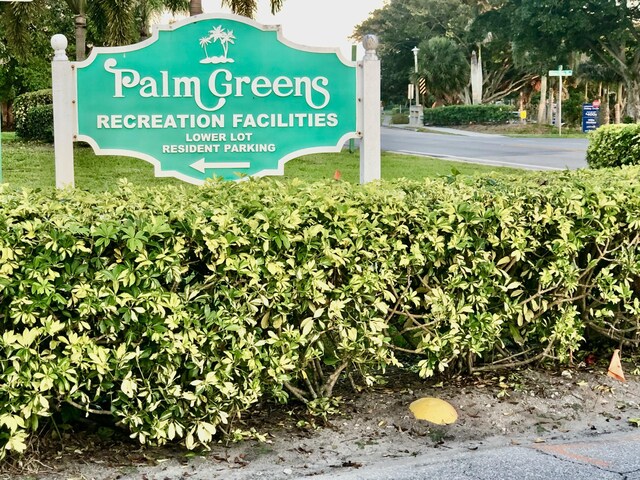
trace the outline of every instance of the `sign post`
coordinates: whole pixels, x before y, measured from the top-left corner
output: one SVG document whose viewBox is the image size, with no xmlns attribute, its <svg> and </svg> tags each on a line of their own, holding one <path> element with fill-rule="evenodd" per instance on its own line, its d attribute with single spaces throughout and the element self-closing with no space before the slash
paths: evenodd
<svg viewBox="0 0 640 480">
<path fill-rule="evenodd" d="M 380 61 L 376 53 L 378 45 L 378 38 L 373 35 L 365 35 L 363 39 L 363 45 L 365 49 L 365 55 L 362 62 L 362 69 L 361 92 L 363 101 L 362 124 L 362 139 L 360 149 L 360 183 L 364 184 L 381 178 L 380 141 L 381 128 L 380 123 L 380 74 L 381 70 Z"/>
<path fill-rule="evenodd" d="M 88 142 L 98 155 L 123 155 L 142 159 L 154 164 L 156 176 L 171 176 L 197 185 L 214 176 L 234 180 L 249 176 L 282 175 L 286 161 L 305 154 L 340 151 L 348 139 L 362 137 L 361 153 L 367 152 L 361 175 L 363 183 L 379 178 L 380 138 L 380 65 L 376 54 L 377 40 L 372 36 L 365 37 L 366 56 L 359 64 L 343 58 L 337 49 L 315 48 L 294 44 L 283 38 L 279 27 L 261 25 L 245 17 L 219 14 L 193 16 L 169 26 L 156 27 L 150 39 L 135 45 L 109 48 L 94 48 L 88 60 L 76 63 L 68 63 L 60 37 L 54 36 L 54 111 L 57 186 L 73 184 L 73 176 L 58 174 L 58 156 L 73 159 L 69 139 Z"/>
<path fill-rule="evenodd" d="M 353 62 L 357 61 L 357 45 L 352 45 L 351 54 L 351 59 Z M 349 141 L 349 153 L 354 153 L 355 149 L 355 141 L 352 137 Z"/>
<path fill-rule="evenodd" d="M 51 40 L 51 45 L 54 50 L 54 56 L 52 62 L 52 85 L 54 120 L 54 145 L 56 188 L 74 187 L 74 172 L 73 149 L 74 133 L 73 124 L 75 119 L 72 96 L 73 74 L 73 68 L 66 55 L 65 51 L 68 44 L 66 37 L 60 34 L 55 34 Z"/>
<path fill-rule="evenodd" d="M 550 70 L 548 73 L 549 76 L 555 76 L 559 77 L 558 105 L 556 120 L 558 124 L 558 129 L 560 137 L 562 133 L 562 80 L 563 76 L 572 76 L 572 70 L 563 70 L 563 66 L 561 64 L 557 70 Z"/>
</svg>

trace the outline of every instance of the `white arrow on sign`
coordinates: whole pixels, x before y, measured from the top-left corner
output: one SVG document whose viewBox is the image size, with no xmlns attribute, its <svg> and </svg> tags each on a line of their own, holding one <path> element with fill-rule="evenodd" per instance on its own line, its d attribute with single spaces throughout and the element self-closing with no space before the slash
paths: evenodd
<svg viewBox="0 0 640 480">
<path fill-rule="evenodd" d="M 194 169 L 202 173 L 204 173 L 206 169 L 230 169 L 234 168 L 239 169 L 250 168 L 250 162 L 206 162 L 204 158 L 202 158 L 189 165 Z"/>
</svg>

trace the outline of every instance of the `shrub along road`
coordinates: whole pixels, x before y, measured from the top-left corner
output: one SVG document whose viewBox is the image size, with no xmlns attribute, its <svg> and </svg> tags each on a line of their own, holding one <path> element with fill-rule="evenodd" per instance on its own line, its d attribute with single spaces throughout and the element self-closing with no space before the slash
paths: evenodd
<svg viewBox="0 0 640 480">
<path fill-rule="evenodd" d="M 382 146 L 383 150 L 406 154 L 410 154 L 476 163 L 495 166 L 505 166 L 539 170 L 557 170 L 587 168 L 586 158 L 587 138 L 514 138 L 500 135 L 484 134 L 451 129 L 441 129 L 429 127 L 430 133 L 416 132 L 411 128 L 382 128 Z"/>
<path fill-rule="evenodd" d="M 0 285 L 0 456 L 15 460 L 36 448 L 46 428 L 67 444 L 77 439 L 55 420 L 66 411 L 108 418 L 140 445 L 178 443 L 197 452 L 220 436 L 239 439 L 272 429 L 243 423 L 255 410 L 275 417 L 274 403 L 306 404 L 308 415 L 302 426 L 336 410 L 333 402 L 353 383 L 353 389 L 373 382 L 382 367 L 400 366 L 423 377 L 417 381 L 390 375 L 394 390 L 381 389 L 362 406 L 340 408 L 354 420 L 341 440 L 329 430 L 330 442 L 322 449 L 290 441 L 294 432 L 285 432 L 276 452 L 292 450 L 304 462 L 298 467 L 272 456 L 266 460 L 284 475 L 307 475 L 310 451 L 317 452 L 325 470 L 370 465 L 355 454 L 343 457 L 349 445 L 355 453 L 386 438 L 392 439 L 373 460 L 389 455 L 411 457 L 423 453 L 421 439 L 430 438 L 437 445 L 453 432 L 458 440 L 477 440 L 479 416 L 495 415 L 487 424 L 493 435 L 525 435 L 571 431 L 575 419 L 587 432 L 639 424 L 637 379 L 621 386 L 599 373 L 583 378 L 571 370 L 530 383 L 534 372 L 517 374 L 515 369 L 547 358 L 557 365 L 594 364 L 610 357 L 593 352 L 609 338 L 624 352 L 625 370 L 637 377 L 640 254 L 640 208 L 638 167 L 617 169 L 465 177 L 456 174 L 423 182 L 402 181 L 361 186 L 332 180 L 324 183 L 257 181 L 229 185 L 215 181 L 199 190 L 172 187 L 142 188 L 123 181 L 111 192 L 16 190 L 7 185 L 0 186 L 0 221 L 3 225 Z M 458 430 L 435 430 L 407 421 L 406 405 L 422 395 L 444 397 L 465 414 Z M 415 433 L 399 451 L 397 433 Z M 475 374 L 457 386 L 454 381 L 457 371 Z M 488 398 L 482 392 L 490 381 L 499 389 Z M 400 418 L 372 410 L 386 404 Z M 245 465 L 248 456 L 231 455 L 233 464 Z M 482 394 L 470 400 L 469 383 Z M 427 378 L 442 382 L 423 390 Z"/>
</svg>

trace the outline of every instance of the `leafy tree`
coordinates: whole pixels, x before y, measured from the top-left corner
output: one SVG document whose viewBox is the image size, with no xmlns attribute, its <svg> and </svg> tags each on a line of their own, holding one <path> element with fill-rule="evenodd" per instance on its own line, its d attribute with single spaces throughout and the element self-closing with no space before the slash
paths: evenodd
<svg viewBox="0 0 640 480">
<path fill-rule="evenodd" d="M 19 62 L 14 58 L 6 57 L 0 52 L 0 102 L 5 105 L 9 103 L 17 96 L 25 92 L 47 88 L 51 87 L 51 82 L 50 67 L 48 58 L 44 56 L 37 56 L 31 57 L 27 62 Z M 2 123 L 6 123 L 6 118 Z"/>
<path fill-rule="evenodd" d="M 388 4 L 372 13 L 369 18 L 356 27 L 353 38 L 362 38 L 365 34 L 374 33 L 380 38 L 380 46 L 378 52 L 382 62 L 382 95 L 385 100 L 397 102 L 405 101 L 407 84 L 414 71 L 414 58 L 411 50 L 423 41 L 433 37 L 449 37 L 461 43 L 464 29 L 470 18 L 471 9 L 459 0 L 391 0 Z"/>
<path fill-rule="evenodd" d="M 116 45 L 136 42 L 149 36 L 150 19 L 154 13 L 166 10 L 174 12 L 201 9 L 201 2 L 197 0 L 136 0 L 124 1 L 102 0 L 67 0 L 63 2 L 51 0 L 34 0 L 30 2 L 0 2 L 0 102 L 8 104 L 18 94 L 50 86 L 50 60 L 51 56 L 50 37 L 56 33 L 62 33 L 75 44 L 76 60 L 85 59 L 87 44 L 102 45 Z M 256 0 L 221 0 L 224 4 L 228 4 L 236 13 L 253 15 L 256 7 Z M 284 0 L 271 0 L 271 6 L 273 13 L 281 8 Z"/>
<path fill-rule="evenodd" d="M 368 33 L 378 34 L 380 41 L 379 55 L 382 62 L 382 95 L 386 101 L 402 101 L 406 96 L 406 85 L 413 72 L 413 56 L 410 49 L 422 42 L 434 37 L 445 37 L 456 43 L 464 54 L 467 65 L 467 81 L 470 74 L 470 62 L 473 51 L 481 52 L 484 65 L 484 85 L 483 102 L 489 102 L 500 99 L 528 84 L 535 75 L 526 73 L 513 62 L 510 43 L 507 37 L 491 38 L 481 31 L 470 28 L 479 12 L 483 12 L 490 8 L 495 0 L 391 0 L 384 7 L 373 12 L 369 18 L 356 27 L 353 37 L 359 38 Z"/>
<path fill-rule="evenodd" d="M 111 46 L 132 43 L 149 36 L 148 27 L 153 14 L 166 10 L 174 12 L 189 10 L 192 15 L 202 13 L 201 0 L 138 0 L 124 1 L 102 0 L 65 0 L 68 10 L 68 20 L 74 18 L 76 60 L 85 59 L 87 38 L 94 44 Z M 15 50 L 20 56 L 25 56 L 29 40 L 28 25 L 35 25 L 35 19 L 58 3 L 51 0 L 35 0 L 31 2 L 13 2 L 1 4 L 3 21 L 9 42 L 13 44 Z M 253 17 L 257 8 L 257 0 L 221 0 L 222 4 L 228 6 L 237 14 Z M 271 9 L 274 13 L 281 9 L 284 0 L 271 0 Z"/>
<path fill-rule="evenodd" d="M 39 33 L 46 31 L 53 26 L 52 18 L 57 17 L 63 21 L 66 13 L 69 20 L 68 12 L 61 12 L 61 4 L 50 5 L 44 0 L 35 0 L 31 2 L 14 2 L 8 3 L 0 2 L 0 27 L 6 50 L 6 54 L 14 58 L 25 59 L 37 49 L 40 38 Z"/>
<path fill-rule="evenodd" d="M 624 81 L 618 73 L 605 65 L 590 58 L 583 58 L 575 70 L 574 75 L 584 83 L 584 94 L 583 101 L 589 101 L 589 99 L 597 98 L 602 100 L 600 107 L 601 124 L 609 124 L 610 118 L 611 96 L 615 95 L 614 114 L 614 119 L 615 123 L 621 123 L 622 119 L 622 110 L 625 103 L 623 93 L 623 87 Z M 589 94 L 589 88 L 590 82 L 595 87 L 593 93 Z"/>
<path fill-rule="evenodd" d="M 50 37 L 55 33 L 61 33 L 71 36 L 73 31 L 72 17 L 65 2 L 54 2 L 46 9 L 41 9 L 29 3 L 12 4 L 8 3 L 0 3 L 0 101 L 3 105 L 4 111 L 16 96 L 26 92 L 51 87 L 50 60 L 52 52 L 50 44 Z M 23 15 L 30 20 L 17 24 L 13 22 L 14 17 Z M 11 41 L 19 35 L 29 41 L 17 42 Z M 9 119 L 5 118 L 4 124 L 8 123 Z"/>
<path fill-rule="evenodd" d="M 630 2 L 615 0 L 556 0 L 552 2 L 545 0 L 504 0 L 500 7 L 490 13 L 494 25 L 500 23 L 508 28 L 512 41 L 522 48 L 547 58 L 552 67 L 563 61 L 573 51 L 584 52 L 612 70 L 623 79 L 627 94 L 627 113 L 637 121 L 640 120 L 640 52 L 640 9 L 637 2 Z"/>
<path fill-rule="evenodd" d="M 413 25 L 407 20 L 410 16 L 409 6 L 408 2 L 391 2 L 382 8 L 374 11 L 366 20 L 356 27 L 352 38 L 361 39 L 365 34 L 374 33 L 379 37 L 380 42 L 378 54 L 382 62 L 381 83 L 382 98 L 387 101 L 399 103 L 406 101 L 407 93 L 406 89 L 410 72 L 413 66 L 412 48 L 419 44 L 419 36 Z"/>
<path fill-rule="evenodd" d="M 149 20 L 152 14 L 164 10 L 177 11 L 182 10 L 186 11 L 187 0 L 134 0 L 130 1 L 94 0 L 90 2 L 86 0 L 68 0 L 61 2 L 50 0 L 35 0 L 31 2 L 22 2 L 0 3 L 1 20 L 12 55 L 22 60 L 28 57 L 33 31 L 41 30 L 46 18 L 51 17 L 52 13 L 57 13 L 62 23 L 56 31 L 49 32 L 49 37 L 54 33 L 64 33 L 70 38 L 75 39 L 76 59 L 81 60 L 85 58 L 86 46 L 87 41 L 99 45 L 117 45 L 136 42 L 147 31 Z M 69 25 L 75 26 L 75 34 L 71 35 Z"/>
</svg>

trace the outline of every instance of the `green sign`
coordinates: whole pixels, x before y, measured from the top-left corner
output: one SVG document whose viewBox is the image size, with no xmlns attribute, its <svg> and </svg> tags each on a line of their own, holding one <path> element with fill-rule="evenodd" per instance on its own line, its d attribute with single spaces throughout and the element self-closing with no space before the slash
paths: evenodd
<svg viewBox="0 0 640 480">
<path fill-rule="evenodd" d="M 550 70 L 548 73 L 549 76 L 572 76 L 572 70 Z"/>
<path fill-rule="evenodd" d="M 246 175 L 282 174 L 285 162 L 300 155 L 324 151 L 339 151 L 347 139 L 357 136 L 356 64 L 343 59 L 336 50 L 312 48 L 295 45 L 283 39 L 279 28 L 264 26 L 242 17 L 227 15 L 200 15 L 172 25 L 158 28 L 151 39 L 136 45 L 111 48 L 96 48 L 85 62 L 75 64 L 77 73 L 77 139 L 90 143 L 98 154 L 126 155 L 143 159 L 155 164 L 156 176 L 173 176 L 192 183 L 199 183 L 214 176 L 235 180 Z"/>
</svg>

